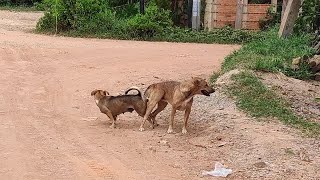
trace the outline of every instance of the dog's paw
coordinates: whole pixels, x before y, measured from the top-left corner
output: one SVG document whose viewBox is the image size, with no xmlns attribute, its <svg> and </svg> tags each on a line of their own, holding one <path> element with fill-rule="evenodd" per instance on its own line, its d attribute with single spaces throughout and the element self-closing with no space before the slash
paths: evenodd
<svg viewBox="0 0 320 180">
<path fill-rule="evenodd" d="M 159 126 L 159 125 L 155 120 L 153 124 L 155 127 Z"/>
<path fill-rule="evenodd" d="M 167 131 L 168 134 L 170 134 L 174 133 L 173 129 L 171 128 L 170 127 Z"/>
<path fill-rule="evenodd" d="M 114 129 L 115 128 L 115 124 L 113 124 L 109 126 L 110 128 Z"/>
<path fill-rule="evenodd" d="M 182 128 L 182 134 L 187 134 L 187 132 L 186 128 Z"/>
<path fill-rule="evenodd" d="M 144 131 L 144 129 L 145 128 L 141 127 L 140 126 L 139 131 L 143 132 L 141 131 Z"/>
</svg>

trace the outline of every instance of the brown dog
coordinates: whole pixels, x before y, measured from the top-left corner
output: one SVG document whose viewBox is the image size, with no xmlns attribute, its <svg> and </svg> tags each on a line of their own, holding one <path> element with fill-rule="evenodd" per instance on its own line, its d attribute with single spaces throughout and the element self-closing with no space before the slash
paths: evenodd
<svg viewBox="0 0 320 180">
<path fill-rule="evenodd" d="M 173 133 L 173 123 L 176 110 L 185 111 L 184 120 L 184 124 L 182 129 L 182 133 L 185 134 L 187 133 L 187 124 L 191 110 L 191 108 L 193 101 L 193 97 L 198 94 L 207 96 L 216 91 L 212 87 L 211 88 L 203 78 L 193 77 L 190 79 L 182 82 L 170 81 L 153 84 L 148 87 L 144 94 L 147 99 L 147 106 L 145 114 L 139 130 L 143 132 L 145 122 L 150 116 L 153 120 L 153 124 L 157 125 L 154 117 L 166 107 L 169 102 L 172 106 L 171 116 L 167 133 Z M 157 108 L 153 113 L 152 111 L 157 104 Z"/>
<path fill-rule="evenodd" d="M 112 125 L 109 127 L 114 128 L 115 126 L 115 122 L 118 115 L 127 112 L 132 112 L 135 110 L 138 114 L 138 115 L 142 117 L 145 115 L 146 105 L 146 101 L 143 99 L 142 94 L 140 89 L 136 87 L 131 87 L 126 91 L 126 95 L 129 91 L 134 90 L 138 91 L 138 95 L 127 95 L 111 96 L 107 96 L 110 94 L 106 91 L 100 90 L 95 90 L 91 92 L 91 96 L 94 96 L 95 101 L 101 112 L 105 114 L 112 120 Z"/>
</svg>

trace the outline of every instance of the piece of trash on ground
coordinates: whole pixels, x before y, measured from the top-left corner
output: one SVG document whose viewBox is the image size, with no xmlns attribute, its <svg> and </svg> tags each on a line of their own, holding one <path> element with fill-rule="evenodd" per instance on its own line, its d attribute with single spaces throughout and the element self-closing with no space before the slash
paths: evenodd
<svg viewBox="0 0 320 180">
<path fill-rule="evenodd" d="M 231 171 L 233 170 L 225 168 L 220 162 L 216 162 L 215 165 L 215 166 L 214 170 L 210 171 L 204 171 L 203 170 L 202 175 L 207 175 L 219 177 L 226 177 L 233 172 Z"/>
</svg>

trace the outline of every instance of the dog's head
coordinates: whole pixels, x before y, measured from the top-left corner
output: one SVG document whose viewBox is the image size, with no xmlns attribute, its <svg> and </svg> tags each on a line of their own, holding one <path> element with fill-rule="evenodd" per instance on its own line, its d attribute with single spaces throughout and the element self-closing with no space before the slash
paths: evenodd
<svg viewBox="0 0 320 180">
<path fill-rule="evenodd" d="M 210 96 L 210 94 L 215 92 L 214 88 L 208 85 L 208 84 L 205 79 L 204 79 L 197 77 L 192 77 L 191 80 L 184 81 L 181 85 L 183 86 L 182 91 L 189 92 L 190 92 L 195 95 L 196 94 L 204 95 L 206 96 Z"/>
<path fill-rule="evenodd" d="M 106 91 L 102 90 L 94 90 L 91 92 L 91 96 L 94 96 L 94 98 L 96 101 L 96 103 L 98 103 L 100 99 L 110 94 Z"/>
</svg>

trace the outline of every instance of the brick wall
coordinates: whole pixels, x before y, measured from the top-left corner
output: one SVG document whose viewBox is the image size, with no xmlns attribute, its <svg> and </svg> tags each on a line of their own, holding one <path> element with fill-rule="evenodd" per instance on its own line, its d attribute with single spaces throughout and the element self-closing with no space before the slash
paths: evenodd
<svg viewBox="0 0 320 180">
<path fill-rule="evenodd" d="M 235 26 L 237 6 L 237 0 L 206 0 L 206 7 L 204 24 L 206 28 L 210 29 L 217 28 L 221 28 L 227 25 Z M 271 4 L 249 4 L 243 6 L 242 21 L 242 29 L 246 29 L 257 30 L 259 29 L 259 20 L 265 18 L 267 14 L 267 11 Z"/>
</svg>

